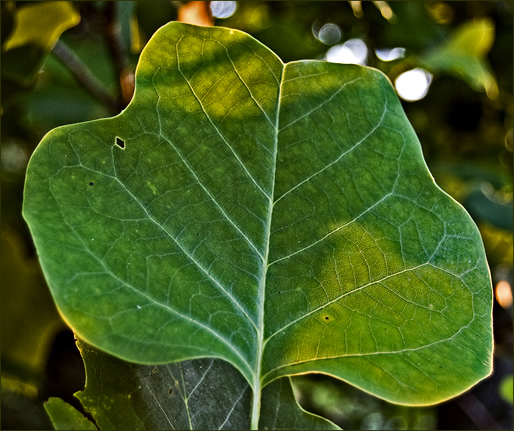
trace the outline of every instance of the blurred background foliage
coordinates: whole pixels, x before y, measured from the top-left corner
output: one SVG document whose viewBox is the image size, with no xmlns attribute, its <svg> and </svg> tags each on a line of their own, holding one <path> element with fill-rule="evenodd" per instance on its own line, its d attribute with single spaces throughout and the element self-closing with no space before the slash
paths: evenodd
<svg viewBox="0 0 514 431">
<path fill-rule="evenodd" d="M 406 112 L 421 141 L 427 163 L 438 184 L 465 207 L 477 223 L 482 234 L 493 278 L 495 351 L 493 375 L 459 397 L 435 407 L 409 408 L 386 403 L 328 376 L 301 376 L 294 378 L 296 395 L 304 408 L 327 417 L 346 429 L 512 429 L 512 358 L 513 210 L 512 204 L 513 136 L 513 5 L 511 1 L 306 1 L 300 2 L 228 1 L 224 2 L 132 1 L 115 2 L 93 1 L 25 2 L 1 1 L 1 181 L 1 269 L 2 429 L 51 429 L 42 403 L 50 397 L 58 396 L 80 409 L 72 394 L 84 387 L 84 368 L 73 337 L 56 310 L 40 270 L 30 236 L 21 214 L 25 168 L 32 152 L 48 130 L 61 125 L 115 115 L 125 107 L 133 94 L 135 65 L 142 48 L 156 29 L 171 20 L 236 28 L 252 34 L 286 61 L 309 58 L 363 64 L 381 69 L 395 85 Z"/>
</svg>

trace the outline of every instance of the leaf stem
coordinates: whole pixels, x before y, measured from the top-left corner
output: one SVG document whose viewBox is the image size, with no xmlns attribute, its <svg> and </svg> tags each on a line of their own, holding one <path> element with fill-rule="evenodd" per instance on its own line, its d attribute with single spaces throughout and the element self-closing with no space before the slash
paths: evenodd
<svg viewBox="0 0 514 431">
<path fill-rule="evenodd" d="M 252 397 L 251 416 L 251 430 L 258 430 L 260 415 L 261 403 L 262 381 L 261 377 L 262 369 L 262 359 L 264 347 L 263 343 L 264 331 L 264 287 L 265 287 L 264 283 L 266 271 L 264 269 L 264 274 L 262 279 L 260 292 L 261 298 L 260 304 L 261 310 L 259 318 L 258 328 L 257 362 L 254 377 L 253 393 Z M 267 246 L 265 262 L 267 262 L 268 250 Z"/>
<path fill-rule="evenodd" d="M 262 384 L 262 365 L 263 353 L 265 345 L 264 340 L 264 308 L 266 279 L 268 268 L 270 240 L 274 201 L 278 147 L 279 122 L 280 102 L 282 90 L 282 85 L 284 78 L 285 67 L 283 67 L 277 99 L 279 104 L 276 112 L 275 125 L 274 154 L 273 171 L 272 170 L 273 180 L 273 185 L 269 202 L 267 224 L 267 237 L 263 271 L 261 278 L 259 293 L 259 309 L 258 336 L 257 363 L 254 378 L 251 418 L 251 430 L 258 430 L 260 416 Z"/>
<path fill-rule="evenodd" d="M 251 424 L 250 430 L 258 430 L 259 421 L 260 417 L 261 397 L 261 380 L 259 375 L 257 375 L 255 380 L 255 384 L 253 390 L 252 402 L 251 411 Z"/>
</svg>

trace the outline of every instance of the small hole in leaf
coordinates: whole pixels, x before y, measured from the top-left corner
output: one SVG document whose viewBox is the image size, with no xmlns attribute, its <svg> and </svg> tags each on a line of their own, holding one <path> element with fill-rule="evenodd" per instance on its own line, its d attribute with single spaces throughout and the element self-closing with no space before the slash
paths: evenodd
<svg viewBox="0 0 514 431">
<path fill-rule="evenodd" d="M 173 390 L 171 387 L 168 392 L 169 395 L 171 395 L 173 391 Z"/>
<path fill-rule="evenodd" d="M 116 137 L 115 143 L 119 148 L 123 149 L 125 148 L 125 144 L 124 140 L 120 139 L 122 138 Z"/>
</svg>

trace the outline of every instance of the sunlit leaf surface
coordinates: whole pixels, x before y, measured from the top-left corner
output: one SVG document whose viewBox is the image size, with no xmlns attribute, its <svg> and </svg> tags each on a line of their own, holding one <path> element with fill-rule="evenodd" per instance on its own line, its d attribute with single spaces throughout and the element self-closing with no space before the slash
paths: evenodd
<svg viewBox="0 0 514 431">
<path fill-rule="evenodd" d="M 491 282 L 479 232 L 463 208 L 436 186 L 423 160 L 420 145 L 387 78 L 375 69 L 316 61 L 282 62 L 270 50 L 246 34 L 233 30 L 171 23 L 158 30 L 144 50 L 138 65 L 134 101 L 117 117 L 54 129 L 44 138 L 29 163 L 23 212 L 30 226 L 45 273 L 61 313 L 73 329 L 87 342 L 126 360 L 150 364 L 208 357 L 223 358 L 239 369 L 256 394 L 252 403 L 252 427 L 258 417 L 260 389 L 277 377 L 299 373 L 318 372 L 334 375 L 378 396 L 399 403 L 418 405 L 436 403 L 462 392 L 491 372 Z"/>
</svg>

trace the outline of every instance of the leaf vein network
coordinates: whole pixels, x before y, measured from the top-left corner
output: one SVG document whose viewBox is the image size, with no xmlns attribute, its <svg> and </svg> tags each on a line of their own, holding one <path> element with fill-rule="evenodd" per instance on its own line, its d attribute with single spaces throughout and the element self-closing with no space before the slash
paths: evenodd
<svg viewBox="0 0 514 431">
<path fill-rule="evenodd" d="M 200 180 L 194 170 L 183 156 L 175 145 L 163 135 L 163 139 L 171 146 L 181 159 L 183 163 L 189 171 L 194 177 L 199 186 L 203 189 L 210 199 L 215 205 L 219 210 L 223 216 L 241 235 L 246 241 L 255 251 L 262 261 L 264 261 L 264 257 L 254 244 L 235 222 L 231 218 L 217 201 L 210 191 L 206 188 Z"/>
<path fill-rule="evenodd" d="M 329 237 L 334 234 L 355 222 L 361 217 L 391 196 L 393 195 L 392 191 L 384 196 L 352 220 L 334 229 L 330 232 L 326 234 L 321 238 L 315 241 L 307 246 L 300 249 L 290 254 L 277 259 L 272 262 L 268 264 L 268 267 L 275 264 L 279 262 L 290 258 L 311 248 L 317 244 L 323 241 Z"/>
<path fill-rule="evenodd" d="M 178 51 L 178 43 L 176 49 L 176 53 L 178 66 L 177 69 L 187 84 L 191 92 L 199 104 L 207 119 L 213 127 L 222 140 L 227 146 L 236 158 L 240 166 L 242 167 L 246 174 L 258 189 L 267 199 L 271 199 L 270 197 L 258 183 L 252 175 L 248 170 L 245 165 L 242 161 L 240 157 L 234 149 L 229 143 L 225 137 L 214 123 L 204 106 L 201 100 L 198 96 L 194 90 L 192 85 L 182 72 L 180 68 L 179 56 Z"/>
<path fill-rule="evenodd" d="M 167 422 L 169 426 L 173 429 L 175 429 L 172 422 L 165 409 L 152 389 L 149 385 L 147 381 L 145 381 L 145 385 L 148 391 L 152 396 L 153 397 L 155 402 L 159 407 L 159 408 L 166 419 Z"/>
<path fill-rule="evenodd" d="M 428 265 L 433 266 L 428 263 L 425 263 L 420 265 L 390 274 L 380 279 L 372 281 L 340 295 L 320 306 L 310 311 L 296 319 L 288 323 L 277 330 L 266 339 L 266 343 L 272 338 L 280 332 L 299 321 L 304 319 L 328 306 L 340 300 L 345 297 L 353 294 L 370 286 L 375 284 L 380 283 L 390 278 L 401 274 L 407 272 L 413 271 L 420 268 Z"/>
<path fill-rule="evenodd" d="M 289 123 L 280 128 L 279 131 L 280 132 L 291 126 L 299 121 L 304 118 L 308 116 L 325 105 L 331 101 L 347 86 L 359 81 L 364 78 L 356 78 L 356 79 L 346 82 L 336 91 L 328 98 L 309 111 L 299 116 Z M 305 78 L 305 76 L 295 78 L 298 79 L 301 78 Z M 287 81 L 288 82 L 294 80 L 294 78 Z M 287 95 L 290 96 L 294 95 L 294 93 Z M 316 76 L 318 75 L 313 75 Z"/>
<path fill-rule="evenodd" d="M 229 411 L 228 410 L 227 415 L 225 419 L 221 425 L 219 425 L 218 429 L 222 429 L 229 420 L 236 407 L 239 403 L 248 388 L 248 384 L 244 384 L 240 394 L 237 399 L 234 400 L 233 405 Z"/>
<path fill-rule="evenodd" d="M 249 370 L 251 370 L 250 366 L 246 359 L 242 354 L 230 341 L 225 339 L 223 335 L 213 330 L 210 326 L 206 325 L 190 316 L 183 314 L 176 310 L 168 304 L 161 303 L 149 295 L 137 289 L 117 276 L 105 263 L 102 259 L 98 258 L 94 252 L 89 248 L 80 235 L 73 226 L 68 223 L 63 214 L 63 219 L 68 226 L 83 245 L 85 251 L 103 267 L 105 271 L 109 275 L 122 285 L 148 300 L 152 303 L 184 319 L 189 321 L 210 333 L 216 337 L 239 357 Z M 111 319 L 116 316 L 115 314 Z"/>
<path fill-rule="evenodd" d="M 443 338 L 427 344 L 411 348 L 406 348 L 395 350 L 358 353 L 347 353 L 343 355 L 336 355 L 321 357 L 314 359 L 310 358 L 303 360 L 288 362 L 269 370 L 263 377 L 263 378 L 283 368 L 300 364 L 320 360 L 325 360 L 355 357 L 363 357 L 363 358 L 382 355 L 388 355 L 409 352 L 418 352 L 428 348 L 430 348 L 439 344 L 448 342 L 454 339 L 462 330 L 467 328 L 467 326 L 463 326 L 457 331 L 449 337 Z M 470 351 L 473 355 L 478 357 L 475 352 L 474 352 L 468 347 L 458 343 L 463 349 Z"/>
<path fill-rule="evenodd" d="M 336 159 L 329 163 L 324 167 L 311 175 L 285 192 L 278 198 L 274 201 L 274 205 L 277 203 L 288 194 L 295 190 L 305 183 L 309 181 L 316 176 L 320 174 L 329 168 L 333 165 L 337 163 L 345 156 L 354 150 L 369 138 L 382 124 L 386 114 L 388 112 L 387 107 L 387 100 L 384 105 L 384 108 L 380 119 L 374 127 L 362 138 L 351 147 L 339 155 Z"/>
<path fill-rule="evenodd" d="M 212 281 L 231 301 L 243 314 L 250 323 L 255 327 L 255 324 L 247 313 L 229 291 L 227 291 L 221 283 L 213 277 L 209 270 L 203 267 L 201 263 L 197 261 L 171 233 L 149 213 L 147 209 L 131 191 L 126 186 L 117 176 L 110 175 L 93 170 L 82 165 L 82 168 L 103 175 L 116 181 L 142 209 L 149 220 L 155 225 L 179 247 L 192 263 Z M 78 235 L 71 225 L 70 228 Z M 79 237 L 83 243 L 82 238 Z M 52 194 L 54 193 L 50 190 Z"/>
<path fill-rule="evenodd" d="M 224 45 L 220 44 L 225 49 L 227 56 L 227 57 L 230 61 L 233 69 L 236 74 L 243 85 L 244 85 L 248 92 L 251 98 L 254 102 L 259 108 L 269 123 L 275 129 L 275 125 L 256 98 L 254 96 L 250 88 L 244 80 L 238 71 L 227 49 Z"/>
</svg>

